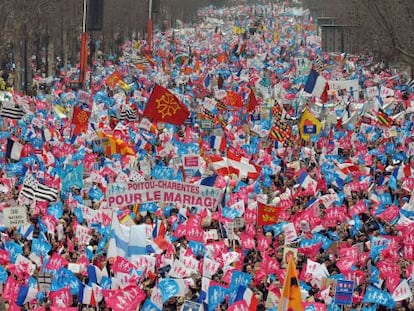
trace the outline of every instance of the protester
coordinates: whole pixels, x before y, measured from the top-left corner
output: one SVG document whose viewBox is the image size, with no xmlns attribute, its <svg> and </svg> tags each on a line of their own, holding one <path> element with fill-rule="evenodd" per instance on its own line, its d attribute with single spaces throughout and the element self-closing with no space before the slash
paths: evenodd
<svg viewBox="0 0 414 311">
<path fill-rule="evenodd" d="M 385 67 L 378 67 L 369 57 L 321 52 L 319 37 L 308 11 L 278 3 L 202 9 L 199 13 L 199 24 L 154 34 L 153 56 L 144 53 L 147 48 L 144 41 L 125 41 L 122 54 L 116 61 L 100 57 L 93 68 L 87 90 L 74 90 L 69 76 L 47 80 L 47 87 L 38 89 L 35 97 L 3 92 L 0 116 L 0 139 L 2 143 L 0 182 L 1 239 L 0 244 L 0 292 L 8 310 L 71 310 L 189 310 L 257 310 L 277 310 L 279 301 L 286 301 L 287 280 L 297 291 L 294 300 L 309 310 L 412 310 L 412 274 L 414 269 L 413 218 L 414 155 L 412 101 L 414 91 L 407 78 Z M 352 284 L 351 296 L 345 301 L 337 295 L 339 284 Z"/>
</svg>

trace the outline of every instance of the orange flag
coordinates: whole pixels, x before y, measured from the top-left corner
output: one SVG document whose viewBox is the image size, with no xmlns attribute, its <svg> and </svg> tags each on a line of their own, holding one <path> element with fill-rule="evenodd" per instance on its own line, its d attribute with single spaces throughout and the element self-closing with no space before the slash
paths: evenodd
<svg viewBox="0 0 414 311">
<path fill-rule="evenodd" d="M 226 96 L 224 100 L 226 104 L 231 106 L 239 108 L 243 106 L 243 101 L 240 95 L 237 93 L 233 91 L 227 91 L 227 92 Z"/>
<path fill-rule="evenodd" d="M 145 109 L 142 115 L 151 119 L 155 122 L 162 122 L 169 123 L 175 125 L 182 125 L 189 115 L 189 112 L 186 106 L 178 100 L 179 99 L 175 96 L 168 90 L 163 87 L 156 84 L 154 87 L 149 100 Z"/>
<path fill-rule="evenodd" d="M 278 311 L 286 311 L 290 310 L 295 311 L 304 311 L 298 278 L 297 274 L 296 267 L 293 256 L 290 256 L 289 261 L 287 272 L 286 274 L 282 291 L 278 306 Z"/>
<path fill-rule="evenodd" d="M 117 71 L 116 71 L 111 74 L 111 75 L 106 78 L 105 83 L 112 89 L 114 89 L 117 85 L 120 80 L 122 80 L 122 78 L 121 74 Z"/>
</svg>

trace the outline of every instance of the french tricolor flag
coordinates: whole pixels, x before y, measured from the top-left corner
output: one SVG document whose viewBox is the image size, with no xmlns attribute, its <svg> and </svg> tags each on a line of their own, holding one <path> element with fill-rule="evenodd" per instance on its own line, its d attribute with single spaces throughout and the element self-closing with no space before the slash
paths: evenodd
<svg viewBox="0 0 414 311">
<path fill-rule="evenodd" d="M 211 149 L 222 151 L 222 152 L 226 150 L 226 141 L 224 137 L 220 136 L 216 136 L 212 135 L 210 138 L 210 140 L 209 144 Z"/>
<path fill-rule="evenodd" d="M 309 175 L 306 171 L 302 171 L 299 176 L 298 179 L 298 184 L 305 189 L 308 189 L 308 187 L 311 187 L 311 189 L 315 190 L 317 185 L 317 182 L 309 176 Z"/>
<path fill-rule="evenodd" d="M 6 153 L 6 158 L 8 158 L 14 160 L 19 161 L 21 157 L 23 149 L 23 145 L 16 141 L 9 139 L 7 140 Z"/>
<path fill-rule="evenodd" d="M 328 93 L 329 86 L 327 80 L 319 74 L 316 70 L 312 69 L 311 70 L 309 75 L 304 87 L 304 91 L 313 95 L 321 100 L 321 102 L 326 102 L 328 98 Z"/>
</svg>

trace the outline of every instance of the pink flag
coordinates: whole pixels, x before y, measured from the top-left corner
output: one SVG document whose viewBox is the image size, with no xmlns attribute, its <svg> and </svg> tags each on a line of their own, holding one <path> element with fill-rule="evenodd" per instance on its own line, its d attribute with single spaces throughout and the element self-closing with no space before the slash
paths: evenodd
<svg viewBox="0 0 414 311">
<path fill-rule="evenodd" d="M 401 280 L 400 275 L 392 274 L 391 274 L 384 280 L 386 281 L 386 285 L 388 292 L 393 293 L 394 291 L 400 283 Z"/>
<path fill-rule="evenodd" d="M 102 290 L 103 294 L 106 304 L 115 311 L 136 311 L 137 307 L 146 297 L 146 293 L 137 286 L 132 285 L 120 290 Z"/>
<path fill-rule="evenodd" d="M 231 311 L 249 311 L 249 308 L 245 300 L 240 300 L 234 303 L 230 306 L 229 306 L 228 310 Z"/>
<path fill-rule="evenodd" d="M 56 307 L 61 308 L 69 307 L 72 303 L 72 296 L 68 287 L 66 287 L 57 291 L 51 292 L 49 294 L 49 298 L 52 304 L 52 306 Z"/>
<path fill-rule="evenodd" d="M 7 301 L 14 301 L 17 297 L 19 290 L 18 282 L 12 277 L 10 276 L 8 277 L 3 289 L 3 298 Z"/>
<path fill-rule="evenodd" d="M 123 273 L 129 274 L 131 271 L 131 269 L 136 269 L 137 267 L 127 260 L 119 256 L 117 256 L 115 261 L 112 267 L 113 271 L 116 273 L 120 272 Z"/>
<path fill-rule="evenodd" d="M 10 258 L 9 254 L 7 250 L 0 249 L 0 265 L 6 266 L 7 264 L 8 262 L 9 264 Z"/>
<path fill-rule="evenodd" d="M 53 254 L 46 265 L 46 269 L 49 270 L 58 270 L 63 267 L 68 265 L 68 260 L 67 260 L 59 255 L 58 253 L 53 253 Z"/>
</svg>

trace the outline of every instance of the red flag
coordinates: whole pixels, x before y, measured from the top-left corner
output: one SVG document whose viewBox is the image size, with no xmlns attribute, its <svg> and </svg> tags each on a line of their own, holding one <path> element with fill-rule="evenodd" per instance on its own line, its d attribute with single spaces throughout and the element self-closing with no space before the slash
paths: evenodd
<svg viewBox="0 0 414 311">
<path fill-rule="evenodd" d="M 116 71 L 111 74 L 111 75 L 106 78 L 105 83 L 112 89 L 114 89 L 118 83 L 122 78 L 121 74 L 117 71 Z"/>
<path fill-rule="evenodd" d="M 178 100 L 179 99 L 168 90 L 163 87 L 156 84 L 153 89 L 152 93 L 145 109 L 142 115 L 151 119 L 156 122 L 162 122 L 169 123 L 175 125 L 182 125 L 189 115 L 189 112 L 186 106 Z"/>
<path fill-rule="evenodd" d="M 264 226 L 274 224 L 278 221 L 279 216 L 280 212 L 280 209 L 273 206 L 266 205 L 260 202 L 256 202 L 258 203 L 257 212 L 257 225 L 262 226 Z"/>
<path fill-rule="evenodd" d="M 72 119 L 72 125 L 74 125 L 73 134 L 74 135 L 78 135 L 79 133 L 83 133 L 87 131 L 89 123 L 89 118 L 91 114 L 89 111 L 84 110 L 79 106 L 75 106 Z"/>
<path fill-rule="evenodd" d="M 249 112 L 253 112 L 256 108 L 258 104 L 258 102 L 256 98 L 253 90 L 251 90 L 249 95 L 248 110 Z"/>
<path fill-rule="evenodd" d="M 239 108 L 243 106 L 243 101 L 240 95 L 237 93 L 233 91 L 227 91 L 227 95 L 224 100 L 226 104 L 231 106 Z"/>
</svg>

